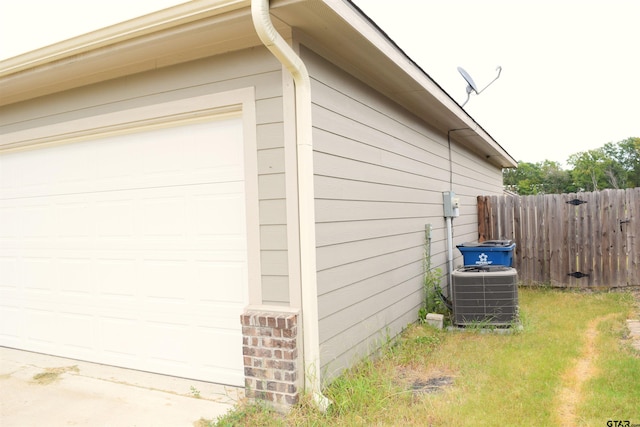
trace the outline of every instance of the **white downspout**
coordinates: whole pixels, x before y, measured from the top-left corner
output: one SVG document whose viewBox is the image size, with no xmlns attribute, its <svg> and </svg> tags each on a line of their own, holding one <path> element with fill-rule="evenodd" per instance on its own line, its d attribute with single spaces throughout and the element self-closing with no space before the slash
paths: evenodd
<svg viewBox="0 0 640 427">
<path fill-rule="evenodd" d="M 251 5 L 253 23 L 258 35 L 262 42 L 293 76 L 295 87 L 296 131 L 297 149 L 298 198 L 301 272 L 301 294 L 303 337 L 303 354 L 305 374 L 305 391 L 312 394 L 314 400 L 323 411 L 328 407 L 329 401 L 321 392 L 320 352 L 317 295 L 315 218 L 313 168 L 311 103 L 310 77 L 302 60 L 276 30 L 271 21 L 269 9 L 269 0 L 252 0 Z"/>
</svg>

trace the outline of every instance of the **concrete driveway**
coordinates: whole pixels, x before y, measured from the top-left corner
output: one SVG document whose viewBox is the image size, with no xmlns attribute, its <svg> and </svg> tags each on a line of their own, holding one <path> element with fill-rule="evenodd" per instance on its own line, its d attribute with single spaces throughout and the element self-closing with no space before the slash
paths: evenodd
<svg viewBox="0 0 640 427">
<path fill-rule="evenodd" d="M 192 426 L 200 419 L 214 419 L 228 411 L 243 395 L 242 389 L 84 362 L 0 347 L 0 423 L 1 427 L 57 426 Z"/>
</svg>

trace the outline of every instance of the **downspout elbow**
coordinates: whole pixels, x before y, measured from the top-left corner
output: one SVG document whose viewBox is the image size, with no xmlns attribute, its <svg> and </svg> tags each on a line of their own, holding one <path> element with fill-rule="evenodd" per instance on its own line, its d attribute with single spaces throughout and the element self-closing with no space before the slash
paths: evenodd
<svg viewBox="0 0 640 427">
<path fill-rule="evenodd" d="M 277 31 L 273 25 L 270 17 L 269 6 L 269 0 L 252 0 L 251 6 L 252 10 L 252 17 L 255 29 L 261 41 L 271 52 L 287 69 L 293 75 L 296 85 L 296 90 L 303 89 L 305 85 L 309 87 L 310 79 L 305 65 L 302 60 Z"/>
</svg>

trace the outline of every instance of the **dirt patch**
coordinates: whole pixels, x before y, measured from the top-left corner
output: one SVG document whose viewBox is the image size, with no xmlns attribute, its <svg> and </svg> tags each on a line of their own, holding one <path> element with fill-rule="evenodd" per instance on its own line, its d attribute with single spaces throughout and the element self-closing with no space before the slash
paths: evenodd
<svg viewBox="0 0 640 427">
<path fill-rule="evenodd" d="M 430 394 L 437 393 L 443 390 L 444 388 L 453 384 L 453 377 L 447 376 L 440 376 L 427 379 L 426 381 L 418 379 L 413 382 L 411 388 L 415 394 L 424 394 L 422 393 Z"/>
<path fill-rule="evenodd" d="M 562 389 L 557 397 L 558 405 L 557 414 L 562 425 L 567 426 L 576 426 L 576 410 L 582 398 L 582 387 L 585 382 L 596 375 L 595 361 L 598 355 L 596 350 L 595 343 L 598 333 L 597 328 L 600 323 L 614 316 L 616 314 L 610 314 L 592 320 L 588 325 L 585 334 L 585 343 L 580 356 L 572 365 L 570 369 L 563 374 L 562 379 Z"/>
<path fill-rule="evenodd" d="M 76 365 L 68 367 L 45 368 L 44 372 L 39 373 L 33 376 L 32 382 L 39 385 L 47 385 L 57 381 L 61 375 L 65 373 L 70 372 L 78 373 L 79 369 Z"/>
<path fill-rule="evenodd" d="M 418 396 L 426 394 L 435 394 L 443 391 L 454 384 L 454 375 L 449 372 L 445 372 L 441 370 L 427 370 L 403 366 L 397 369 L 396 379 L 398 383 L 402 388 L 412 392 L 413 396 Z"/>
</svg>

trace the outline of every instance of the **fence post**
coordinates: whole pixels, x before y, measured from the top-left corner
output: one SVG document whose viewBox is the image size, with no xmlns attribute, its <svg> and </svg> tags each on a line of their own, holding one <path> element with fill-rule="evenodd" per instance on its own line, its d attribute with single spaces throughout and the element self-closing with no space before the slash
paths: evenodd
<svg viewBox="0 0 640 427">
<path fill-rule="evenodd" d="M 478 228 L 478 241 L 481 242 L 487 240 L 487 219 L 488 215 L 486 203 L 487 197 L 485 196 L 477 196 L 477 206 Z"/>
</svg>

